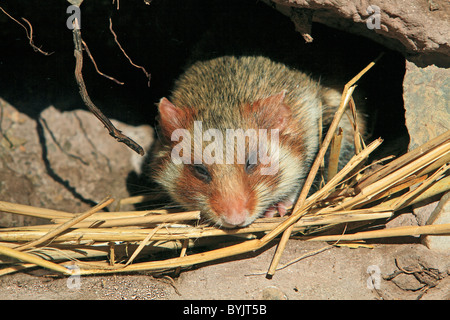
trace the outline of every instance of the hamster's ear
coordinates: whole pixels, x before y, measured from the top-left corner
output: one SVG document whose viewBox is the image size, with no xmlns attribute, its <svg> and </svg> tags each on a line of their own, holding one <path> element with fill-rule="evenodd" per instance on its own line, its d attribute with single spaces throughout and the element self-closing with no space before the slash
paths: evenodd
<svg viewBox="0 0 450 320">
<path fill-rule="evenodd" d="M 251 108 L 253 112 L 257 115 L 257 120 L 262 128 L 273 129 L 277 129 L 282 130 L 286 128 L 291 117 L 292 112 L 289 106 L 284 103 L 284 101 L 286 94 L 286 90 L 280 91 L 280 93 L 258 100 L 252 104 Z"/>
<path fill-rule="evenodd" d="M 160 101 L 158 105 L 159 113 L 160 117 L 159 122 L 163 132 L 166 136 L 170 137 L 173 131 L 180 128 L 185 128 L 187 117 L 187 110 L 184 108 L 179 108 L 172 104 L 168 99 L 164 97 Z"/>
</svg>

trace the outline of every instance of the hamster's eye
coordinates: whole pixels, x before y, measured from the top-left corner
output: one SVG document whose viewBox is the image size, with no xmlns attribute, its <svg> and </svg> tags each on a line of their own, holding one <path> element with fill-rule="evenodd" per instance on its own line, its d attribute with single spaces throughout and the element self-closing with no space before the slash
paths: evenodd
<svg viewBox="0 0 450 320">
<path fill-rule="evenodd" d="M 193 171 L 195 175 L 196 176 L 200 179 L 204 181 L 209 183 L 211 180 L 212 179 L 210 174 L 208 170 L 205 166 L 201 164 L 196 164 L 198 165 L 193 165 Z"/>
<path fill-rule="evenodd" d="M 245 170 L 247 173 L 251 173 L 255 168 L 257 166 L 256 155 L 257 154 L 251 154 L 247 160 L 245 166 Z"/>
</svg>

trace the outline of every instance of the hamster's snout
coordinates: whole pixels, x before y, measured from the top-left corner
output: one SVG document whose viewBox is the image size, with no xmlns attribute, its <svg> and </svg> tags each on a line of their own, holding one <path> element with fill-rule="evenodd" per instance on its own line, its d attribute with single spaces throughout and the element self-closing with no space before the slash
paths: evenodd
<svg viewBox="0 0 450 320">
<path fill-rule="evenodd" d="M 219 196 L 211 202 L 211 208 L 213 212 L 218 219 L 218 221 L 222 226 L 227 228 L 242 227 L 246 226 L 253 222 L 251 215 L 251 208 L 248 207 L 250 202 L 248 197 L 244 195 L 240 194 L 241 195 L 225 196 Z"/>
</svg>

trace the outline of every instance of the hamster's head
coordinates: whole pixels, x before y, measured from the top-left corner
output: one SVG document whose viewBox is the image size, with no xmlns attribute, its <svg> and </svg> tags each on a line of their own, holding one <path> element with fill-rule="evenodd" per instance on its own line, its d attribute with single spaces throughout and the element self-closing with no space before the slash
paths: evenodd
<svg viewBox="0 0 450 320">
<path fill-rule="evenodd" d="M 246 226 L 252 223 L 255 219 L 273 211 L 273 208 L 294 200 L 301 186 L 302 178 L 306 174 L 305 153 L 301 127 L 292 123 L 292 113 L 288 105 L 284 103 L 286 91 L 249 103 L 242 103 L 231 112 L 227 112 L 220 108 L 212 111 L 206 108 L 174 105 L 164 97 L 159 104 L 159 124 L 163 146 L 157 155 L 153 167 L 153 177 L 168 193 L 174 201 L 189 210 L 200 210 L 205 218 L 217 226 L 229 228 Z"/>
</svg>

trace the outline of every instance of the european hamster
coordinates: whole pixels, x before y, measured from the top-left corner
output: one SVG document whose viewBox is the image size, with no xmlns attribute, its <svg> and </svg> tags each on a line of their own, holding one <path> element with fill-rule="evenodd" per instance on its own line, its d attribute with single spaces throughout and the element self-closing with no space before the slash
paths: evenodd
<svg viewBox="0 0 450 320">
<path fill-rule="evenodd" d="M 158 106 L 159 112 L 160 145 L 152 166 L 152 175 L 174 201 L 189 210 L 200 210 L 209 221 L 219 226 L 229 228 L 247 226 L 260 216 L 272 216 L 277 211 L 284 216 L 287 207 L 296 200 L 319 147 L 319 119 L 322 111 L 324 125 L 329 124 L 340 101 L 341 92 L 333 88 L 323 86 L 304 73 L 262 56 L 225 56 L 195 63 L 176 81 L 170 97 L 161 99 Z M 340 125 L 344 130 L 344 149 L 352 151 L 352 133 L 349 121 L 344 115 Z"/>
</svg>

